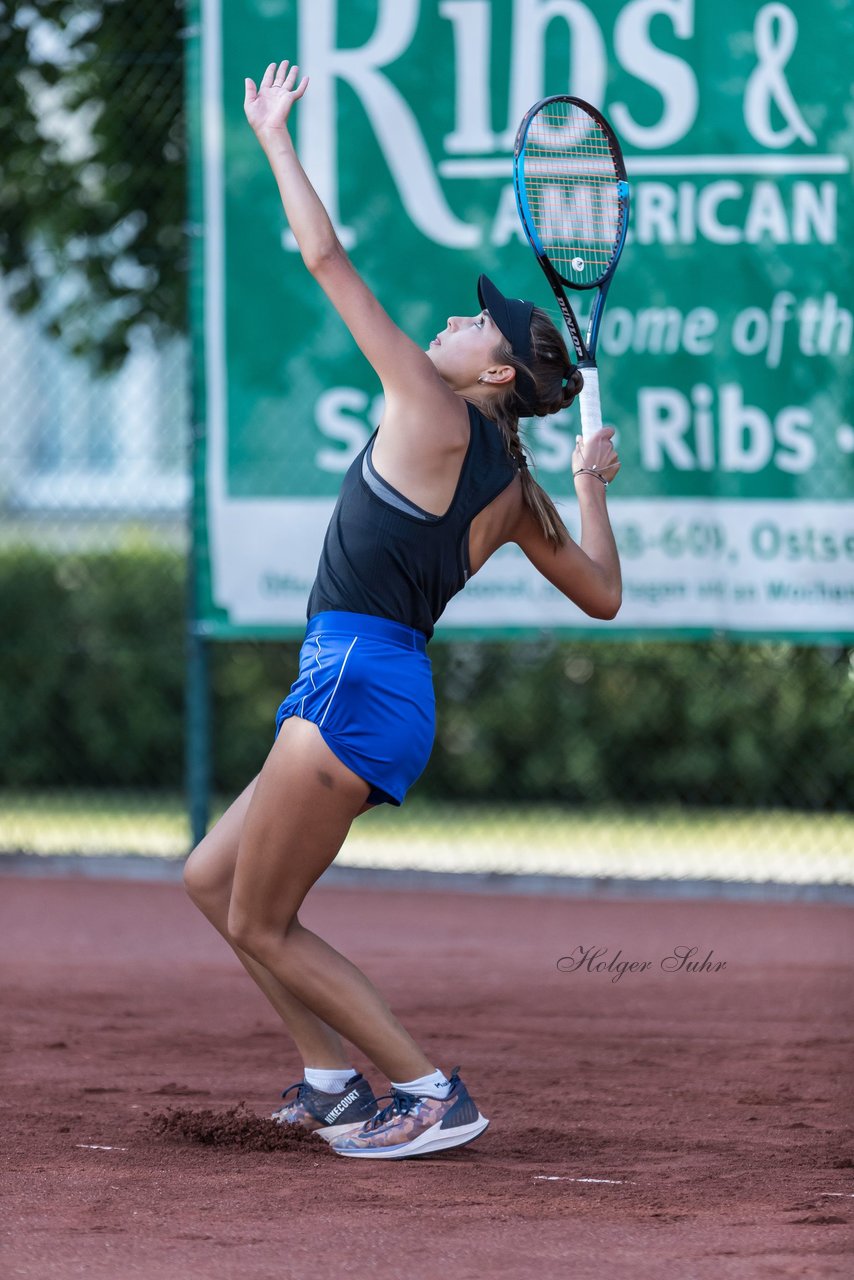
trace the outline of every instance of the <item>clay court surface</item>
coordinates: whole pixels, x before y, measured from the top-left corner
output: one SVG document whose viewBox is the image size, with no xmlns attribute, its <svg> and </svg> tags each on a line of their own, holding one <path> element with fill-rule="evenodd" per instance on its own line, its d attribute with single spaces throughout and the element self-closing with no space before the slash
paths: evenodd
<svg viewBox="0 0 854 1280">
<path fill-rule="evenodd" d="M 0 960 L 3 974 L 3 1194 L 1 1271 L 4 1277 L 172 1280 L 266 1280 L 547 1278 L 657 1280 L 851 1275 L 854 1210 L 854 1119 L 851 1108 L 853 912 L 846 907 L 742 903 L 578 901 L 571 898 L 316 888 L 301 918 L 364 968 L 439 1066 L 457 1066 L 492 1125 L 473 1146 L 431 1158 L 392 1163 L 345 1161 L 315 1138 L 272 1151 L 242 1149 L 238 1122 L 231 1144 L 213 1146 L 155 1132 L 159 1118 L 177 1111 L 225 1113 L 239 1103 L 263 1117 L 301 1072 L 293 1050 L 235 959 L 174 884 L 1 878 Z M 652 966 L 612 982 L 613 973 L 560 972 L 556 961 L 593 944 Z M 684 943 L 727 965 L 716 973 L 663 973 L 659 962 Z M 387 1084 L 356 1055 L 378 1092 Z M 211 1137 L 208 1120 L 183 1119 Z"/>
</svg>

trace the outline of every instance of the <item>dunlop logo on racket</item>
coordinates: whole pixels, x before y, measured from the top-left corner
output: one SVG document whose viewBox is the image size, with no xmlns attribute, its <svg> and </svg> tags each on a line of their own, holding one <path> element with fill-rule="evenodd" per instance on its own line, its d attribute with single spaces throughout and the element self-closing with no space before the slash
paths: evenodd
<svg viewBox="0 0 854 1280">
<path fill-rule="evenodd" d="M 623 157 L 617 137 L 601 113 L 580 98 L 558 95 L 539 100 L 526 114 L 517 133 L 514 150 L 514 185 L 518 212 L 525 234 L 553 291 L 569 331 L 577 362 L 585 381 L 580 396 L 582 431 L 585 439 L 602 428 L 596 349 L 606 296 L 625 242 L 629 213 L 629 189 Z M 586 333 L 582 334 L 565 289 L 597 290 Z"/>
</svg>

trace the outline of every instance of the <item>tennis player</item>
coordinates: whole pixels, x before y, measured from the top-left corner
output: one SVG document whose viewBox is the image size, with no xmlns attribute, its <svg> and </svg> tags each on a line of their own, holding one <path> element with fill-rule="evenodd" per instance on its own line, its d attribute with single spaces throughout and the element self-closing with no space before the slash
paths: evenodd
<svg viewBox="0 0 854 1280">
<path fill-rule="evenodd" d="M 622 600 L 619 562 L 606 508 L 606 486 L 620 467 L 608 428 L 577 447 L 571 460 L 582 523 L 580 546 L 571 539 L 554 505 L 530 474 L 518 418 L 553 413 L 570 404 L 583 383 L 553 322 L 530 302 L 504 296 L 484 275 L 479 279 L 477 314 L 451 317 L 425 353 L 396 327 L 350 262 L 298 158 L 288 132 L 288 116 L 309 82 L 286 62 L 269 65 L 259 86 L 245 80 L 245 113 L 270 163 L 303 261 L 338 312 L 383 385 L 385 408 L 380 425 L 347 472 L 331 519 L 310 598 L 298 677 L 277 712 L 275 741 L 261 771 L 189 857 L 184 878 L 188 893 L 230 945 L 283 1020 L 304 1062 L 304 1078 L 273 1118 L 318 1133 L 341 1156 L 390 1159 L 420 1155 L 469 1143 L 488 1126 L 455 1068 L 448 1077 L 417 1045 L 364 974 L 298 920 L 305 894 L 335 858 L 355 817 L 381 803 L 399 805 L 428 762 L 434 737 L 434 697 L 426 645 L 447 603 L 503 543 L 515 542 L 544 577 L 592 617 L 612 618 Z M 380 1110 L 369 1083 L 353 1069 L 345 1040 L 356 1046 L 391 1083 L 390 1103 Z"/>
</svg>

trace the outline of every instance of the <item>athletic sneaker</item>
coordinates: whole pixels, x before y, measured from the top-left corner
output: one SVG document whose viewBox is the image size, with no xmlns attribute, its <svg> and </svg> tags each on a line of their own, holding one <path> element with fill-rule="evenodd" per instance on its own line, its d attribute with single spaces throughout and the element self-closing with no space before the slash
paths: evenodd
<svg viewBox="0 0 854 1280">
<path fill-rule="evenodd" d="M 413 1094 L 392 1088 L 391 1102 L 363 1125 L 358 1131 L 334 1140 L 331 1145 L 334 1151 L 343 1156 L 388 1159 L 425 1155 L 471 1142 L 485 1130 L 489 1121 L 481 1115 L 458 1074 L 459 1068 L 455 1068 L 450 1077 L 451 1088 L 446 1099 Z"/>
<path fill-rule="evenodd" d="M 298 1090 L 296 1098 L 274 1112 L 271 1118 L 281 1124 L 294 1125 L 307 1132 L 313 1132 L 329 1143 L 360 1127 L 377 1112 L 377 1103 L 370 1085 L 361 1074 L 355 1074 L 341 1092 L 329 1093 L 318 1090 L 303 1080 L 285 1090 L 282 1095 L 283 1100 L 294 1089 Z"/>
</svg>

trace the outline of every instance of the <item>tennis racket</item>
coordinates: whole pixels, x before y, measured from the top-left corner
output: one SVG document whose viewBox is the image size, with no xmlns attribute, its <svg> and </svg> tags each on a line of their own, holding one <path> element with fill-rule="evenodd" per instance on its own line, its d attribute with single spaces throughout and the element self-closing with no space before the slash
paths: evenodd
<svg viewBox="0 0 854 1280">
<path fill-rule="evenodd" d="M 514 147 L 514 179 L 517 208 L 526 235 L 556 297 L 569 331 L 577 362 L 585 382 L 579 398 L 584 439 L 602 428 L 596 348 L 606 296 L 625 241 L 629 212 L 629 189 L 622 153 L 615 134 L 600 112 L 579 98 L 559 95 L 540 100 L 528 111 L 519 128 Z M 566 294 L 566 288 L 583 291 L 597 289 L 586 332 L 583 336 Z"/>
</svg>

